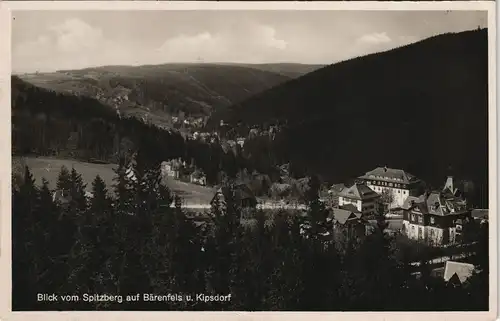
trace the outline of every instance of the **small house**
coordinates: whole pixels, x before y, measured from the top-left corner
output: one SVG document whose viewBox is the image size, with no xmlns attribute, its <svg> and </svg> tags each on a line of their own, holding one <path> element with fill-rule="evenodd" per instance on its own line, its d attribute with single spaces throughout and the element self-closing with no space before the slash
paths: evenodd
<svg viewBox="0 0 500 321">
<path fill-rule="evenodd" d="M 71 201 L 71 196 L 69 192 L 63 189 L 61 190 L 57 190 L 53 192 L 52 196 L 53 202 L 56 202 L 62 205 L 65 205 L 70 203 Z"/>
<path fill-rule="evenodd" d="M 233 191 L 234 192 L 233 197 L 236 206 L 243 208 L 255 208 L 257 205 L 257 200 L 250 188 L 245 184 L 239 184 L 234 186 Z M 214 203 L 217 197 L 222 207 L 225 208 L 226 204 L 226 200 L 228 197 L 231 190 L 229 187 L 222 187 L 218 189 L 210 203 L 212 206 Z"/>
<path fill-rule="evenodd" d="M 190 179 L 191 183 L 203 186 L 206 186 L 207 183 L 206 176 L 203 172 L 199 170 L 195 170 L 194 172 L 190 174 Z"/>
<path fill-rule="evenodd" d="M 170 161 L 166 161 L 162 162 L 161 168 L 162 174 L 163 176 L 170 177 L 175 179 L 179 179 L 180 177 L 180 171 L 182 167 L 182 163 L 178 160 L 172 160 Z"/>
<path fill-rule="evenodd" d="M 363 215 L 372 215 L 377 213 L 377 206 L 380 195 L 375 192 L 369 187 L 364 184 L 356 183 L 349 188 L 343 189 L 339 194 L 339 206 L 350 204 L 354 205 Z"/>
<path fill-rule="evenodd" d="M 342 243 L 353 241 L 358 241 L 363 239 L 366 235 L 366 223 L 362 217 L 362 213 L 339 208 L 332 208 L 331 214 L 333 221 L 334 238 L 337 242 Z"/>
</svg>

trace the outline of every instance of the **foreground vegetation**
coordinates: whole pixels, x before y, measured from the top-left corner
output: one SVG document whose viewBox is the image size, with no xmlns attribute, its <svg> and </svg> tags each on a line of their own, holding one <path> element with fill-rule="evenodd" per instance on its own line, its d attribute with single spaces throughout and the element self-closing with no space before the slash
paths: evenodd
<svg viewBox="0 0 500 321">
<path fill-rule="evenodd" d="M 416 310 L 488 310 L 488 254 L 487 227 L 485 227 L 476 247 L 474 260 L 479 270 L 465 286 L 454 287 L 432 277 L 425 264 L 419 267 L 422 276 L 417 279 L 404 256 L 393 254 L 393 239 L 384 233 L 385 225 L 383 217 L 379 217 L 376 231 L 361 243 L 337 244 L 320 238 L 314 227 L 325 224 L 325 212 L 318 201 L 316 180 L 311 180 L 308 196 L 308 215 L 312 228 L 308 239 L 301 236 L 299 218 L 283 212 L 275 215 L 272 224 L 266 224 L 263 213 L 255 212 L 256 223 L 251 230 L 240 225 L 241 210 L 234 199 L 230 187 L 224 203 L 216 201 L 211 211 L 211 220 L 203 224 L 197 224 L 188 218 L 181 208 L 179 199 L 173 199 L 169 190 L 160 183 L 160 163 L 139 150 L 134 165 L 135 181 L 129 179 L 125 172 L 127 162 L 121 159 L 112 188 L 117 198 L 109 199 L 104 181 L 98 175 L 92 184 L 93 198 L 85 199 L 83 179 L 75 170 L 61 170 L 56 187 L 70 192 L 68 202 L 54 201 L 46 181 L 37 189 L 28 167 L 18 188 L 13 190 L 12 236 L 13 310 L 266 310 L 345 311 Z M 81 295 L 87 294 L 130 295 L 147 293 L 158 294 L 182 294 L 231 295 L 231 301 L 221 302 L 183 301 L 179 302 L 82 302 L 37 302 L 38 293 Z M 174 201 L 175 209 L 169 206 Z"/>
</svg>

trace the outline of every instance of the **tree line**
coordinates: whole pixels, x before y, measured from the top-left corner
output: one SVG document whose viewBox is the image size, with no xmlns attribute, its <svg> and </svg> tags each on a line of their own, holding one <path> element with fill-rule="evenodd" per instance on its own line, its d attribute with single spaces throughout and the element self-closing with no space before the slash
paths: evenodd
<svg viewBox="0 0 500 321">
<path fill-rule="evenodd" d="M 376 230 L 362 241 L 337 244 L 320 236 L 320 227 L 326 225 L 327 212 L 318 198 L 318 179 L 310 179 L 307 197 L 308 209 L 305 217 L 312 224 L 307 237 L 301 234 L 301 217 L 283 211 L 271 217 L 259 210 L 254 210 L 254 224 L 248 227 L 240 220 L 242 211 L 229 181 L 223 199 L 216 197 L 205 221 L 200 224 L 181 208 L 181 203 L 161 182 L 160 161 L 140 149 L 132 161 L 120 158 L 113 185 L 108 187 L 98 175 L 92 183 L 92 197 L 86 197 L 82 177 L 73 169 L 62 168 L 57 183 L 57 191 L 66 190 L 65 198 L 54 198 L 46 180 L 37 186 L 27 166 L 19 187 L 12 191 L 12 272 L 13 310 L 176 310 L 325 311 L 488 310 L 488 246 L 487 225 L 479 236 L 474 261 L 479 268 L 466 285 L 454 286 L 432 276 L 428 265 L 423 264 L 416 270 L 404 259 L 396 258 L 393 248 L 394 239 L 385 233 L 386 223 L 383 216 L 379 216 Z M 36 300 L 39 293 L 79 295 L 87 294 L 129 295 L 142 294 L 180 294 L 231 295 L 231 300 L 223 302 L 184 301 L 176 302 L 49 302 Z M 131 166 L 134 176 L 127 175 Z M 413 275 L 420 271 L 419 279 Z"/>
</svg>

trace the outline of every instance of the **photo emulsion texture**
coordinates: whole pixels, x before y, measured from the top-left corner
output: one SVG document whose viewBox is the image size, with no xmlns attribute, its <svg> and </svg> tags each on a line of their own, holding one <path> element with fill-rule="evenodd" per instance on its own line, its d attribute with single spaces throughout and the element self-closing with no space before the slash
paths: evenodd
<svg viewBox="0 0 500 321">
<path fill-rule="evenodd" d="M 488 49 L 487 12 L 475 11 L 22 11 L 12 13 L 12 310 L 19 311 L 96 310 L 222 311 L 485 311 L 489 309 L 488 204 Z"/>
</svg>

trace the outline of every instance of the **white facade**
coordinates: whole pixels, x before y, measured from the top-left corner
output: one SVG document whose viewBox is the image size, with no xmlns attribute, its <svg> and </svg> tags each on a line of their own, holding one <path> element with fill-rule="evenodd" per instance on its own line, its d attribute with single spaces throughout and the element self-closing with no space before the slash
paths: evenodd
<svg viewBox="0 0 500 321">
<path fill-rule="evenodd" d="M 426 240 L 428 242 L 438 245 L 443 243 L 443 229 L 435 227 L 429 226 L 424 226 L 416 224 L 411 223 L 408 221 L 404 220 L 403 225 L 405 232 L 408 238 L 413 240 L 420 241 Z M 450 240 L 451 238 L 451 232 L 450 234 Z"/>
<path fill-rule="evenodd" d="M 370 182 L 367 182 L 367 186 L 371 188 L 374 191 L 379 194 L 381 194 L 386 190 L 387 190 L 392 194 L 393 198 L 393 200 L 391 204 L 389 204 L 389 207 L 392 208 L 402 207 L 405 201 L 408 197 L 410 194 L 410 190 L 408 189 L 390 187 L 374 185 Z"/>
<path fill-rule="evenodd" d="M 376 204 L 375 199 L 365 200 L 366 201 L 352 199 L 340 196 L 339 197 L 339 204 L 337 205 L 341 206 L 351 204 L 355 206 L 357 210 L 363 214 L 372 214 L 375 212 L 375 208 Z"/>
<path fill-rule="evenodd" d="M 429 226 L 424 226 L 412 223 L 403 219 L 403 226 L 406 236 L 410 239 L 417 241 L 425 241 L 435 245 L 450 244 L 454 244 L 456 237 L 456 227 L 452 227 L 448 228 L 448 240 L 444 240 L 444 235 L 445 229 Z"/>
<path fill-rule="evenodd" d="M 351 204 L 355 206 L 358 210 L 358 211 L 362 212 L 362 204 L 361 200 L 356 200 L 347 198 L 340 196 L 339 199 L 339 206 L 341 206 Z"/>
</svg>

